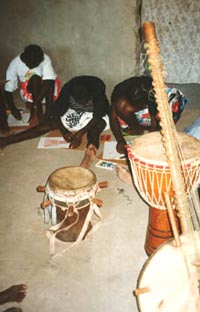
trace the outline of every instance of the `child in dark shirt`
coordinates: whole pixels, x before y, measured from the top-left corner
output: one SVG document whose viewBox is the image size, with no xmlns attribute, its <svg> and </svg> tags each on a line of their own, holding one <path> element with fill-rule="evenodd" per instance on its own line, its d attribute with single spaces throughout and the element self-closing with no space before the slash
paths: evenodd
<svg viewBox="0 0 200 312">
<path fill-rule="evenodd" d="M 111 96 L 111 105 L 110 126 L 117 141 L 117 146 L 116 148 L 119 153 L 124 153 L 126 142 L 122 130 L 128 134 L 133 135 L 140 135 L 144 133 L 144 130 L 155 131 L 160 129 L 159 120 L 159 116 L 152 86 L 152 78 L 145 76 L 141 76 L 139 77 L 132 77 L 116 85 Z M 174 88 L 167 88 L 167 91 L 170 107 L 172 111 L 172 116 L 175 123 L 178 121 L 184 108 L 186 100 L 182 92 Z"/>
<path fill-rule="evenodd" d="M 83 134 L 87 133 L 87 147 L 92 144 L 97 150 L 99 147 L 99 138 L 101 133 L 109 122 L 109 103 L 105 91 L 105 83 L 100 79 L 93 76 L 80 76 L 72 79 L 64 85 L 58 98 L 53 104 L 51 108 L 51 112 L 41 120 L 39 124 L 22 132 L 4 138 L 0 138 L 0 147 L 2 148 L 7 145 L 19 142 L 37 137 L 57 128 L 60 130 L 66 142 L 70 142 L 70 148 L 77 148 L 81 143 Z"/>
<path fill-rule="evenodd" d="M 109 120 L 108 116 L 109 114 L 109 103 L 105 91 L 105 83 L 100 79 L 93 76 L 80 76 L 72 79 L 64 85 L 59 96 L 54 105 L 54 114 L 58 126 L 65 140 L 70 143 L 70 148 L 77 148 L 81 143 L 82 137 L 86 132 L 88 141 L 87 146 L 92 143 L 97 149 L 99 146 L 99 138 L 100 134 L 108 124 Z M 75 134 L 71 133 L 75 131 Z"/>
</svg>

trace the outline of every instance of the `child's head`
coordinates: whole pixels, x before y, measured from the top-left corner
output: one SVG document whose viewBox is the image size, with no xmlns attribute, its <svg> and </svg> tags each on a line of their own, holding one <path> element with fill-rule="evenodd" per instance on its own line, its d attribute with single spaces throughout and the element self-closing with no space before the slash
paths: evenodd
<svg viewBox="0 0 200 312">
<path fill-rule="evenodd" d="M 28 46 L 24 48 L 24 50 L 20 56 L 21 60 L 26 64 L 29 69 L 34 68 L 38 66 L 44 59 L 44 54 L 42 50 L 38 45 L 32 44 L 33 45 L 28 45 Z"/>
<path fill-rule="evenodd" d="M 82 84 L 80 83 L 82 82 L 77 82 L 77 83 L 73 85 L 72 92 L 72 94 L 76 101 L 83 105 L 87 103 L 90 98 L 90 96 L 86 87 Z"/>
</svg>

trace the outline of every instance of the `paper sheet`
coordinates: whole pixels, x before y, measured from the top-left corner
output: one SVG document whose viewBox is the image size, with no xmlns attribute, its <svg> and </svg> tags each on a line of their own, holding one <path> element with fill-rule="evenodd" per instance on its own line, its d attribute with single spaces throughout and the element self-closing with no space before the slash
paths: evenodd
<svg viewBox="0 0 200 312">
<path fill-rule="evenodd" d="M 110 142 L 105 142 L 104 145 L 103 155 L 103 159 L 120 159 L 124 158 L 124 155 L 117 152 L 116 150 L 116 146 L 117 142 L 116 141 L 112 141 Z"/>
<path fill-rule="evenodd" d="M 38 144 L 38 148 L 40 149 L 45 148 L 49 149 L 62 148 L 69 148 L 69 143 L 65 143 L 67 142 L 61 137 L 41 137 L 39 142 Z"/>
<path fill-rule="evenodd" d="M 22 113 L 22 120 L 18 120 L 14 118 L 15 117 L 11 114 L 8 115 L 8 120 L 7 118 L 8 124 L 8 126 L 11 127 L 19 127 L 28 126 L 29 124 L 28 119 L 29 121 L 30 113 Z"/>
</svg>

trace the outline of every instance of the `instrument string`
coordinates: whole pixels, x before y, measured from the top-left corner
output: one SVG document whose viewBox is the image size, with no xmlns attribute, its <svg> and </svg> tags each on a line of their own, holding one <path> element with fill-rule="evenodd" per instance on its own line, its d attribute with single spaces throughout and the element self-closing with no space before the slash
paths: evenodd
<svg viewBox="0 0 200 312">
<path fill-rule="evenodd" d="M 166 157 L 170 167 L 171 176 L 175 202 L 175 207 L 177 211 L 177 216 L 179 217 L 181 226 L 182 234 L 187 234 L 191 241 L 194 249 L 195 259 L 200 264 L 200 252 L 194 237 L 194 230 L 193 226 L 195 221 L 196 226 L 199 231 L 199 220 L 197 217 L 197 212 L 194 205 L 194 201 L 191 201 L 190 196 L 188 197 L 185 190 L 186 188 L 185 182 L 187 182 L 190 191 L 192 191 L 192 185 L 190 177 L 189 179 L 190 174 L 189 170 L 183 175 L 181 168 L 183 165 L 184 158 L 178 139 L 178 135 L 173 121 L 171 112 L 168 101 L 164 79 L 164 74 L 163 67 L 160 56 L 160 50 L 155 31 L 155 26 L 153 22 L 144 23 L 144 29 L 147 46 L 147 52 L 149 63 L 151 67 L 151 72 L 153 80 L 153 84 L 160 120 L 162 140 L 165 151 Z M 191 215 L 193 215 L 193 222 L 191 216 Z M 188 204 L 189 199 L 191 203 Z"/>
<path fill-rule="evenodd" d="M 181 162 L 183 179 L 184 179 L 185 189 L 187 189 L 188 194 L 188 198 L 187 203 L 185 210 L 185 217 L 188 222 L 189 235 L 193 236 L 194 230 L 197 232 L 199 239 L 200 237 L 200 212 L 199 208 L 200 208 L 199 202 L 197 196 L 198 196 L 196 191 L 195 190 L 197 187 L 199 183 L 200 177 L 199 166 L 200 166 L 198 161 L 195 165 L 195 159 L 192 164 L 195 168 L 193 175 L 191 172 L 191 165 L 187 166 L 188 164 L 185 158 L 180 144 L 177 137 L 177 132 L 176 134 L 176 143 L 179 156 Z M 193 237 L 192 239 L 194 247 L 194 252 L 195 262 L 199 267 L 200 263 L 200 249 L 199 244 L 198 244 L 196 239 Z M 199 175 L 196 179 L 197 182 L 195 186 L 193 182 L 195 175 Z"/>
</svg>

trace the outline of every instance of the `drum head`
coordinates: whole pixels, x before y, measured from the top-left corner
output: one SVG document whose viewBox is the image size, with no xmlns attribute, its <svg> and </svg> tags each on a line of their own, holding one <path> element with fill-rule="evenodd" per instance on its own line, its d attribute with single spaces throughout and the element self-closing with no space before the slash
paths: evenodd
<svg viewBox="0 0 200 312">
<path fill-rule="evenodd" d="M 80 167 L 63 167 L 56 170 L 49 176 L 48 180 L 48 184 L 51 190 L 56 193 L 57 192 L 64 193 L 68 191 L 75 191 L 89 189 L 96 183 L 96 177 L 94 173 L 91 170 Z"/>
<path fill-rule="evenodd" d="M 159 247 L 145 263 L 139 276 L 137 285 L 137 289 L 144 289 L 148 290 L 136 296 L 139 311 L 144 312 L 154 311 L 175 312 L 187 312 L 192 311 L 196 312 L 200 310 L 196 308 L 197 303 L 199 308 L 198 272 L 198 266 L 196 266 L 194 261 L 195 257 L 193 241 L 191 245 L 191 238 L 189 234 L 188 236 L 181 236 L 181 247 L 175 247 L 173 244 L 173 240 L 170 240 Z M 194 234 L 195 245 L 199 247 L 199 237 L 196 231 Z"/>
<path fill-rule="evenodd" d="M 162 135 L 158 132 L 152 132 L 143 135 L 135 139 L 131 147 L 131 151 L 134 156 L 147 161 L 148 163 L 152 163 L 152 161 L 156 161 L 158 165 L 161 162 L 168 162 L 165 155 L 165 151 L 162 140 Z M 191 159 L 199 161 L 200 149 L 200 141 L 191 136 L 184 133 L 178 132 L 178 141 L 180 144 L 184 159 L 187 160 Z"/>
<path fill-rule="evenodd" d="M 134 182 L 136 187 L 143 198 L 148 204 L 156 208 L 162 209 L 166 209 L 166 205 L 164 195 L 166 191 L 169 195 L 170 199 L 173 199 L 174 194 L 172 185 L 170 165 L 167 160 L 162 136 L 160 132 L 154 132 L 145 134 L 135 139 L 131 147 L 128 147 L 128 156 L 130 161 Z M 178 148 L 180 155 L 182 168 L 181 169 L 184 177 L 185 191 L 188 195 L 194 187 L 198 187 L 200 176 L 200 141 L 184 133 L 178 132 L 177 134 Z"/>
</svg>

